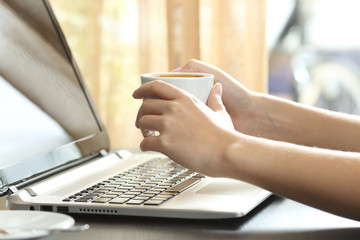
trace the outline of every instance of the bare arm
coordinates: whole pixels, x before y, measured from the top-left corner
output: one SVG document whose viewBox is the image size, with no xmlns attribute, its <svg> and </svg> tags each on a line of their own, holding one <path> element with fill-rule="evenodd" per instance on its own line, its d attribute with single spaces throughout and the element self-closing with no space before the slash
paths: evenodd
<svg viewBox="0 0 360 240">
<path fill-rule="evenodd" d="M 140 108 L 135 125 L 142 130 L 156 130 L 161 134 L 157 136 L 144 136 L 141 146 L 142 150 L 159 151 L 186 167 L 210 176 L 235 178 L 257 185 L 282 196 L 343 216 L 360 220 L 360 149 L 357 145 L 360 139 L 360 121 L 358 117 L 321 110 L 262 94 L 248 92 L 238 92 L 252 101 L 241 102 L 235 95 L 233 99 L 240 110 L 231 112 L 231 122 L 226 112 L 231 107 L 228 101 L 224 108 L 226 84 L 223 93 L 214 87 L 206 106 L 182 91 L 160 81 L 154 81 L 141 87 L 134 92 L 134 97 L 140 99 L 155 95 L 159 99 L 146 99 Z"/>
<path fill-rule="evenodd" d="M 225 160 L 228 172 L 228 176 L 246 181 L 269 190 L 272 192 L 317 208 L 343 216 L 360 220 L 360 192 L 359 188 L 360 180 L 359 174 L 360 164 L 360 153 L 345 152 L 300 146 L 292 144 L 253 137 L 241 136 L 238 141 L 228 147 L 225 153 Z"/>
<path fill-rule="evenodd" d="M 360 117 L 337 113 L 299 104 L 293 102 L 263 94 L 254 93 L 245 88 L 242 84 L 218 68 L 212 66 L 196 60 L 192 60 L 179 70 L 184 71 L 208 72 L 215 75 L 215 82 L 220 82 L 223 87 L 223 91 L 222 100 L 228 113 L 231 117 L 236 130 L 245 134 L 255 136 L 294 143 L 302 145 L 311 146 L 348 151 L 353 151 L 360 152 Z"/>
<path fill-rule="evenodd" d="M 318 147 L 338 150 L 360 152 L 360 117 L 347 114 L 338 113 L 304 105 L 263 94 L 258 94 L 253 99 L 253 103 L 256 107 L 256 109 L 247 121 L 252 122 L 251 129 L 246 130 L 252 135 L 309 146 L 314 146 Z"/>
</svg>

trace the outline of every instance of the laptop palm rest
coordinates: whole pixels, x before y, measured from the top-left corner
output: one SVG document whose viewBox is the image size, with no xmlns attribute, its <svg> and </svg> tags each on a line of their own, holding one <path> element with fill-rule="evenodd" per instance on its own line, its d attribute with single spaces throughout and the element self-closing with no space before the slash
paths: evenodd
<svg viewBox="0 0 360 240">
<path fill-rule="evenodd" d="M 221 195 L 229 196 L 246 197 L 253 196 L 263 190 L 250 184 L 243 182 L 233 180 L 229 179 L 215 179 L 217 180 L 206 185 L 197 191 L 196 193 L 200 194 Z"/>
</svg>

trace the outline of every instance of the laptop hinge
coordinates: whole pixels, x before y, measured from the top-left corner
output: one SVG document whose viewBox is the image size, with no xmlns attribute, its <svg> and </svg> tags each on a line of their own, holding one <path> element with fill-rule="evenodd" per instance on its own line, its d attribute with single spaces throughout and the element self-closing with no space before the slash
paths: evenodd
<svg viewBox="0 0 360 240">
<path fill-rule="evenodd" d="M 7 187 L 9 186 L 2 186 L 0 189 L 0 197 L 7 195 L 10 195 L 15 193 L 19 191 L 18 190 L 17 187 L 13 185 L 14 186 Z"/>
<path fill-rule="evenodd" d="M 9 188 L 7 187 L 9 186 L 4 185 L 3 181 L 0 179 L 0 197 L 3 196 L 5 196 L 7 193 Z"/>
<path fill-rule="evenodd" d="M 18 190 L 16 186 L 10 186 L 8 189 L 10 194 L 9 195 L 13 194 L 17 192 L 18 192 Z"/>
<path fill-rule="evenodd" d="M 9 188 L 6 186 L 2 186 L 0 189 L 0 197 L 7 195 Z"/>
<path fill-rule="evenodd" d="M 99 150 L 101 151 L 99 152 L 102 157 L 106 156 L 107 154 L 108 156 L 108 151 L 105 149 L 101 149 L 103 150 Z"/>
</svg>

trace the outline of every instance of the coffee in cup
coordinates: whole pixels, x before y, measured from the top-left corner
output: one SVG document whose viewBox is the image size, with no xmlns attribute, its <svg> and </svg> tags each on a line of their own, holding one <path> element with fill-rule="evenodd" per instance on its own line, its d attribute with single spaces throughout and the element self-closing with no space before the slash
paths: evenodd
<svg viewBox="0 0 360 240">
<path fill-rule="evenodd" d="M 163 73 L 147 73 L 141 75 L 141 82 L 142 84 L 156 80 L 161 80 L 168 83 L 188 92 L 206 104 L 208 97 L 213 86 L 214 75 L 206 73 L 197 73 L 175 72 L 165 72 Z"/>
</svg>

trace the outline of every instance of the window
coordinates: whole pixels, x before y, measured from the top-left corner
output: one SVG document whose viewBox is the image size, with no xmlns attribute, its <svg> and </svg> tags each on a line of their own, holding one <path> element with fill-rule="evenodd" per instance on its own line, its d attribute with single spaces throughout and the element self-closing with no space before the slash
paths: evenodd
<svg viewBox="0 0 360 240">
<path fill-rule="evenodd" d="M 94 0 L 90 2 L 81 0 L 51 0 L 54 10 L 96 104 L 106 127 L 109 132 L 113 147 L 137 147 L 142 137 L 134 125 L 135 119 L 140 102 L 132 99 L 132 92 L 140 85 L 140 73 L 170 71 L 175 68 L 181 66 L 193 57 L 217 66 L 224 70 L 252 89 L 259 91 L 266 91 L 266 82 L 267 72 L 265 38 L 265 0 L 150 0 Z"/>
</svg>

